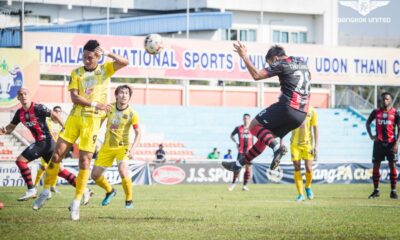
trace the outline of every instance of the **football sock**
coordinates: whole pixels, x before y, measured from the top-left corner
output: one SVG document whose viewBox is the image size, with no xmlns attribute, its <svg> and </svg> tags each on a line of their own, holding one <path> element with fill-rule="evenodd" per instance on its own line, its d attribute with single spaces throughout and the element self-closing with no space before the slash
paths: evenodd
<svg viewBox="0 0 400 240">
<path fill-rule="evenodd" d="M 276 142 L 275 137 L 271 131 L 259 125 L 257 125 L 251 129 L 251 133 L 255 136 L 257 137 L 257 139 L 263 143 L 268 146 L 275 151 L 279 149 L 279 145 L 277 141 Z"/>
<path fill-rule="evenodd" d="M 34 186 L 32 180 L 31 171 L 28 166 L 28 164 L 27 162 L 19 161 L 17 159 L 16 163 L 25 182 L 29 190 L 30 189 L 34 188 Z"/>
<path fill-rule="evenodd" d="M 397 180 L 397 174 L 396 163 L 393 161 L 392 161 L 388 163 L 390 170 L 390 176 L 391 188 L 392 190 L 396 190 Z"/>
<path fill-rule="evenodd" d="M 313 172 L 311 170 L 310 172 L 306 172 L 305 174 L 306 178 L 306 182 L 305 186 L 306 188 L 310 188 L 312 183 Z"/>
<path fill-rule="evenodd" d="M 75 196 L 75 200 L 81 200 L 89 178 L 90 173 L 90 169 L 80 169 L 78 175 L 76 179 L 76 187 Z"/>
<path fill-rule="evenodd" d="M 99 187 L 103 188 L 106 192 L 106 193 L 110 193 L 112 191 L 112 187 L 104 176 L 105 175 L 101 175 L 98 179 L 95 180 L 95 182 Z"/>
<path fill-rule="evenodd" d="M 233 177 L 232 184 L 236 184 L 235 183 L 238 177 L 240 172 L 234 172 Z"/>
<path fill-rule="evenodd" d="M 296 184 L 297 191 L 299 195 L 303 195 L 304 194 L 303 189 L 303 181 L 301 173 L 301 171 L 295 171 L 294 174 L 295 186 Z"/>
<path fill-rule="evenodd" d="M 250 164 L 251 161 L 258 156 L 265 150 L 266 146 L 262 141 L 258 140 L 246 154 L 244 163 L 246 164 Z"/>
<path fill-rule="evenodd" d="M 250 166 L 246 166 L 244 176 L 244 180 L 243 185 L 247 185 L 248 181 L 249 182 L 251 174 L 251 168 Z"/>
<path fill-rule="evenodd" d="M 126 177 L 122 179 L 122 186 L 124 190 L 126 197 L 126 201 L 131 201 L 132 199 L 132 182 L 130 178 L 131 177 Z"/>
<path fill-rule="evenodd" d="M 376 163 L 374 163 L 373 166 L 373 180 L 374 190 L 379 189 L 380 173 L 379 171 L 380 167 L 380 162 Z"/>
<path fill-rule="evenodd" d="M 54 185 L 57 181 L 58 174 L 59 170 L 59 167 L 60 163 L 53 163 L 51 161 L 46 169 L 46 174 L 44 182 L 44 189 L 50 189 L 51 186 L 55 186 Z"/>
<path fill-rule="evenodd" d="M 43 176 L 45 172 L 46 171 L 41 168 L 39 168 L 37 173 L 34 185 L 37 186 L 38 186 L 40 180 Z"/>
<path fill-rule="evenodd" d="M 64 168 L 63 170 L 58 173 L 58 176 L 63 178 L 68 181 L 69 184 L 75 187 L 76 187 L 76 178 L 74 174 L 70 172 L 66 169 Z"/>
</svg>

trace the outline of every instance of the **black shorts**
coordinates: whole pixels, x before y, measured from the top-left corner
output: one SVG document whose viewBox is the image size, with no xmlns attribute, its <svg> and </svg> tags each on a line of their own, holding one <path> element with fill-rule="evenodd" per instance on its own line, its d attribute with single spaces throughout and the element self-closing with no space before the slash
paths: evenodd
<svg viewBox="0 0 400 240">
<path fill-rule="evenodd" d="M 391 143 L 387 143 L 378 141 L 375 141 L 373 147 L 373 155 L 372 162 L 380 162 L 385 161 L 385 157 L 389 162 L 396 161 L 397 161 L 397 153 L 393 153 L 392 149 L 395 144 L 395 142 Z"/>
<path fill-rule="evenodd" d="M 25 158 L 30 162 L 41 157 L 45 160 L 47 164 L 50 160 L 55 149 L 55 144 L 54 140 L 50 139 L 47 140 L 44 140 L 36 142 L 27 147 L 21 154 L 24 158 Z"/>
<path fill-rule="evenodd" d="M 256 120 L 261 124 L 267 129 L 269 130 L 277 137 L 283 138 L 286 135 L 291 131 L 299 127 L 304 121 L 307 114 L 304 112 L 299 111 L 285 104 L 277 102 L 273 104 L 269 107 L 260 112 L 256 117 Z"/>
</svg>

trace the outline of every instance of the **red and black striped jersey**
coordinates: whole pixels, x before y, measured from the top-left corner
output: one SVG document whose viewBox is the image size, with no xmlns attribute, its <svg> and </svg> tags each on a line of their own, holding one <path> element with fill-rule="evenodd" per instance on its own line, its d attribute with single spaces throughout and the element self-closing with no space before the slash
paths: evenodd
<svg viewBox="0 0 400 240">
<path fill-rule="evenodd" d="M 281 96 L 279 97 L 279 101 L 290 106 L 295 109 L 303 112 L 307 112 L 309 104 L 310 98 L 311 75 L 309 71 L 308 67 L 305 61 L 302 58 L 290 57 L 289 58 L 277 61 L 265 69 L 269 77 L 278 76 L 281 88 Z"/>
<path fill-rule="evenodd" d="M 51 139 L 51 134 L 48 126 L 46 121 L 46 117 L 51 117 L 51 110 L 45 106 L 41 104 L 36 104 L 32 102 L 28 110 L 26 112 L 22 107 L 18 109 L 10 123 L 17 126 L 20 122 L 28 128 L 36 141 L 41 141 L 45 139 Z"/>
<path fill-rule="evenodd" d="M 398 126 L 400 123 L 400 113 L 394 108 L 392 108 L 387 111 L 381 108 L 379 108 L 372 111 L 368 119 L 368 123 L 371 123 L 375 118 L 376 128 L 376 135 L 379 141 L 384 142 L 391 143 L 395 141 L 397 139 L 395 129 L 396 131 L 396 125 Z"/>
<path fill-rule="evenodd" d="M 242 125 L 235 128 L 231 135 L 233 136 L 237 134 L 238 134 L 239 145 L 239 149 L 238 150 L 239 154 L 246 153 L 253 145 L 253 136 L 248 128 L 246 128 Z"/>
</svg>

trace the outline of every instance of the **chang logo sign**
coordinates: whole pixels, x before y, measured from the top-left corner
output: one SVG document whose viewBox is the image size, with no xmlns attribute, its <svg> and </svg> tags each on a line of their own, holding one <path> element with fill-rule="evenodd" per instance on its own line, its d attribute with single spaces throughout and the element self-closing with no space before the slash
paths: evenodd
<svg viewBox="0 0 400 240">
<path fill-rule="evenodd" d="M 6 62 L 6 60 L 1 60 L 0 58 L 0 105 L 1 107 L 6 106 L 12 105 L 12 104 L 17 102 L 17 94 L 19 90 L 23 84 L 23 76 L 22 71 L 20 67 L 16 65 L 11 69 L 10 70 L 9 63 Z"/>
<path fill-rule="evenodd" d="M 172 185 L 181 183 L 186 177 L 185 171 L 178 167 L 169 165 L 165 165 L 167 166 L 162 166 L 157 168 L 154 170 L 152 175 L 154 180 L 158 183 L 168 185 Z"/>
</svg>

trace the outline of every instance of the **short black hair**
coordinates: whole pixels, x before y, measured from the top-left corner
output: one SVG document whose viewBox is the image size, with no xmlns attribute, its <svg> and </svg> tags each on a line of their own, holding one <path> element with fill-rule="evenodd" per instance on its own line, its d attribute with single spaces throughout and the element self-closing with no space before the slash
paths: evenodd
<svg viewBox="0 0 400 240">
<path fill-rule="evenodd" d="M 115 96 L 117 96 L 117 94 L 118 94 L 120 90 L 124 89 L 128 89 L 130 97 L 132 96 L 132 89 L 127 85 L 122 85 L 118 86 L 115 90 Z"/>
<path fill-rule="evenodd" d="M 56 111 L 56 109 L 59 109 L 61 112 L 62 110 L 61 106 L 57 106 L 59 105 L 53 107 L 53 111 Z"/>
<path fill-rule="evenodd" d="M 83 50 L 88 50 L 86 51 L 94 52 L 96 48 L 100 46 L 99 42 L 96 40 L 89 40 L 84 46 Z"/>
<path fill-rule="evenodd" d="M 245 117 L 247 116 L 250 117 L 250 114 L 248 113 L 246 113 L 242 116 Z"/>
<path fill-rule="evenodd" d="M 389 95 L 393 101 L 393 95 L 391 93 L 387 92 L 383 92 L 381 95 L 382 99 L 383 98 L 387 95 Z"/>
<path fill-rule="evenodd" d="M 267 53 L 265 57 L 266 62 L 276 56 L 280 57 L 282 56 L 286 56 L 286 52 L 285 52 L 284 48 L 278 45 L 274 45 L 272 46 L 271 46 Z"/>
</svg>

